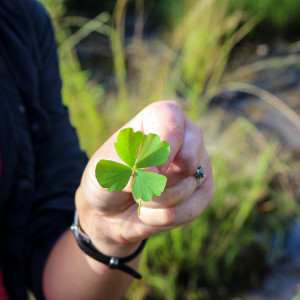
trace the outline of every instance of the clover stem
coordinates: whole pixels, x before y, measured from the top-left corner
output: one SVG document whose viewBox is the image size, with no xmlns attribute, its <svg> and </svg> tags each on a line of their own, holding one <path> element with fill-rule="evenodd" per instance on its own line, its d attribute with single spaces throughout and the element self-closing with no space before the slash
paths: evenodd
<svg viewBox="0 0 300 300">
<path fill-rule="evenodd" d="M 140 217 L 140 213 L 141 203 L 142 199 L 140 197 L 139 201 L 138 214 Z"/>
</svg>

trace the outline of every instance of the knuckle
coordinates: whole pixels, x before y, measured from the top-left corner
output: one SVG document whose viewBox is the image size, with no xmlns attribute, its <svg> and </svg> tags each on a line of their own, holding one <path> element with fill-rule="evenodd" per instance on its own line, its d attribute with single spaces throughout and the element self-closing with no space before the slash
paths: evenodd
<svg viewBox="0 0 300 300">
<path fill-rule="evenodd" d="M 148 108 L 153 111 L 160 111 L 162 108 L 165 109 L 169 110 L 172 113 L 177 113 L 184 114 L 184 113 L 180 105 L 176 102 L 172 100 L 165 100 L 163 101 L 159 101 L 149 104 Z"/>
<path fill-rule="evenodd" d="M 161 218 L 161 223 L 160 225 L 165 227 L 166 226 L 170 226 L 174 224 L 176 217 L 176 211 L 174 207 L 169 207 L 164 209 Z"/>
<path fill-rule="evenodd" d="M 182 189 L 180 185 L 179 188 L 177 185 L 170 188 L 169 189 L 167 194 L 166 201 L 167 205 L 171 205 L 173 206 L 181 202 L 181 199 L 183 199 L 183 194 L 184 192 L 183 187 Z"/>
<path fill-rule="evenodd" d="M 177 123 L 175 119 L 174 122 L 169 123 L 168 125 L 168 129 L 171 135 L 175 136 L 175 137 L 178 141 L 182 142 L 184 138 L 184 134 L 183 129 L 180 123 L 180 126 L 178 121 Z"/>
<path fill-rule="evenodd" d="M 170 110 L 175 111 L 178 113 L 183 114 L 183 111 L 181 107 L 177 102 L 170 100 L 165 102 L 167 103 L 167 104 Z"/>
<path fill-rule="evenodd" d="M 182 165 L 182 170 L 183 170 L 185 174 L 189 175 L 194 174 L 195 171 L 198 165 L 198 158 L 193 154 L 195 153 L 185 151 L 181 157 L 180 162 L 181 167 Z"/>
<path fill-rule="evenodd" d="M 191 127 L 192 129 L 194 134 L 198 140 L 202 143 L 204 139 L 203 131 L 199 124 L 192 122 L 190 123 L 192 124 Z"/>
</svg>

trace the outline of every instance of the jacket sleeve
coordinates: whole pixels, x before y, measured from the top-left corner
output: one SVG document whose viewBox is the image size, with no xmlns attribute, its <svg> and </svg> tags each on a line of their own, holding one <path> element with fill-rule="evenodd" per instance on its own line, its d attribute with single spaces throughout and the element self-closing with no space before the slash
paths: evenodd
<svg viewBox="0 0 300 300">
<path fill-rule="evenodd" d="M 35 156 L 35 191 L 32 206 L 30 211 L 26 236 L 26 265 L 28 284 L 33 291 L 37 299 L 43 299 L 42 282 L 44 266 L 49 253 L 59 237 L 72 223 L 74 211 L 74 197 L 76 189 L 79 185 L 82 173 L 87 162 L 87 155 L 80 150 L 79 143 L 76 133 L 70 122 L 67 108 L 63 106 L 61 96 L 61 81 L 59 72 L 57 52 L 53 29 L 50 19 L 42 5 L 35 1 L 30 13 L 34 44 L 32 50 L 32 56 L 37 67 L 36 84 L 37 95 L 33 95 L 29 107 L 29 115 L 31 126 L 31 132 Z"/>
</svg>

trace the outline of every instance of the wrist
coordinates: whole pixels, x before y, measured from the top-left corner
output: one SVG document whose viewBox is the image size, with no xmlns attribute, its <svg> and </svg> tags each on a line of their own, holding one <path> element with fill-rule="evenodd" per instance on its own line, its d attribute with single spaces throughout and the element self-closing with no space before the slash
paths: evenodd
<svg viewBox="0 0 300 300">
<path fill-rule="evenodd" d="M 106 255 L 97 249 L 89 238 L 82 229 L 79 222 L 77 211 L 75 211 L 73 226 L 72 224 L 71 228 L 73 232 L 77 243 L 83 252 L 87 254 L 89 260 L 90 262 L 90 258 L 104 265 L 108 266 L 109 269 L 117 269 L 122 271 L 132 276 L 137 279 L 141 279 L 142 277 L 137 271 L 127 264 L 127 263 L 131 262 L 137 258 L 142 251 L 145 245 L 147 240 L 143 240 L 141 244 L 134 252 L 127 256 L 123 256 L 119 257 Z M 91 261 L 91 262 L 93 266 L 93 261 Z"/>
<path fill-rule="evenodd" d="M 134 240 L 130 241 L 125 238 L 119 233 L 118 226 L 112 222 L 110 217 L 105 215 L 101 215 L 98 211 L 97 207 L 92 204 L 86 196 L 83 190 L 79 187 L 76 193 L 76 197 L 75 199 L 78 216 L 80 222 L 80 226 L 83 231 L 89 238 L 92 241 L 96 248 L 106 255 L 110 256 L 123 257 L 131 254 L 138 248 L 141 243 L 143 239 Z"/>
</svg>

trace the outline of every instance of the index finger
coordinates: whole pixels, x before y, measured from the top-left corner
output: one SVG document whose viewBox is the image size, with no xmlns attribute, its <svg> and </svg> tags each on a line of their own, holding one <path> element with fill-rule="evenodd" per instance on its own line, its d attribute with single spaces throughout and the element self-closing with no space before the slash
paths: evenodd
<svg viewBox="0 0 300 300">
<path fill-rule="evenodd" d="M 161 141 L 166 141 L 170 146 L 171 151 L 167 161 L 157 168 L 160 173 L 165 173 L 169 167 L 176 156 L 183 143 L 184 137 L 185 115 L 183 111 L 179 105 L 175 102 L 171 101 L 159 101 L 161 102 L 156 102 L 145 108 L 143 112 L 142 111 L 141 128 L 145 134 L 154 133 L 160 136 Z"/>
<path fill-rule="evenodd" d="M 202 131 L 199 125 L 191 121 L 186 117 L 185 125 L 184 138 L 183 143 L 181 147 L 177 153 L 174 159 L 170 168 L 168 169 L 166 174 L 168 178 L 168 185 L 174 185 L 180 180 L 186 177 L 193 175 L 200 164 L 203 154 L 204 148 L 204 144 Z"/>
</svg>

